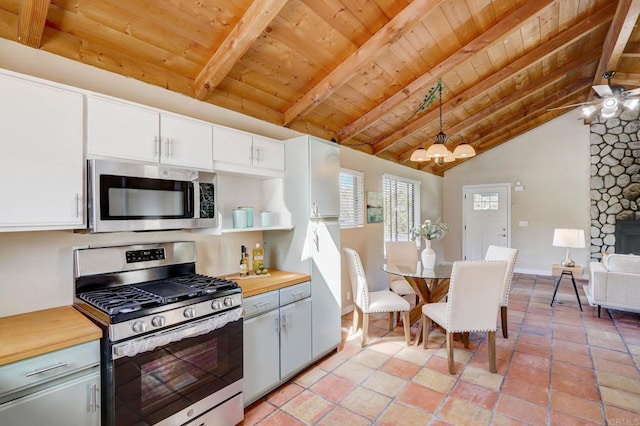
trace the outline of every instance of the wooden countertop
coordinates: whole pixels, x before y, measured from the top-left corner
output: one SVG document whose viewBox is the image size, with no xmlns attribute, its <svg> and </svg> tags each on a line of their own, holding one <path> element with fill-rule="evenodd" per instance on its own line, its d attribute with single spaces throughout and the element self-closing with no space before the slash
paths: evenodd
<svg viewBox="0 0 640 426">
<path fill-rule="evenodd" d="M 226 275 L 224 278 L 237 282 L 243 291 L 243 297 L 249 297 L 308 281 L 312 278 L 308 275 L 271 269 L 269 269 L 269 276 L 261 276 L 251 275 L 248 277 L 240 277 L 236 274 Z"/>
<path fill-rule="evenodd" d="M 65 306 L 12 316 L 0 318 L 0 366 L 82 343 L 101 338 L 102 332 L 100 328 L 71 306 Z"/>
</svg>

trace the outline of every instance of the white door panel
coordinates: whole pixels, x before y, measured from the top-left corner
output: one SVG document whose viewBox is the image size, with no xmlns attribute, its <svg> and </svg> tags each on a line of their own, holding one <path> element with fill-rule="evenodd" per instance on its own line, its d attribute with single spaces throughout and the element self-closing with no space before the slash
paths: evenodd
<svg viewBox="0 0 640 426">
<path fill-rule="evenodd" d="M 463 218 L 464 225 L 463 240 L 463 259 L 483 259 L 489 245 L 510 247 L 510 184 L 496 184 L 494 185 L 476 185 L 464 187 Z"/>
</svg>

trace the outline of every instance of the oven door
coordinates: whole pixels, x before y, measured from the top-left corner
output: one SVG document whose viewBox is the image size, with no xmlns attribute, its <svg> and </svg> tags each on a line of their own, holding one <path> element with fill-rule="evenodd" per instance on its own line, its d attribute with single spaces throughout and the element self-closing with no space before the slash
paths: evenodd
<svg viewBox="0 0 640 426">
<path fill-rule="evenodd" d="M 146 425 L 162 424 L 171 425 L 181 425 L 200 417 L 204 419 L 212 417 L 222 420 L 222 424 L 236 424 L 243 419 L 242 379 L 243 375 L 243 341 L 242 308 L 233 310 L 171 329 L 112 345 L 111 350 L 112 355 L 110 381 L 107 386 L 111 393 L 106 402 L 105 423 L 119 425 L 133 424 Z M 215 416 L 206 415 L 212 410 L 216 412 Z M 204 420 L 202 424 L 219 424 Z"/>
</svg>

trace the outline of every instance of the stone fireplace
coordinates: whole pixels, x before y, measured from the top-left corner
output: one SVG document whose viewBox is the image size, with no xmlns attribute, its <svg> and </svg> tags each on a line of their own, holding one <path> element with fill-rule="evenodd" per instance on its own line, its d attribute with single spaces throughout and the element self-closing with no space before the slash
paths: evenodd
<svg viewBox="0 0 640 426">
<path fill-rule="evenodd" d="M 591 166 L 591 212 L 591 258 L 600 260 L 602 251 L 610 252 L 628 253 L 632 250 L 637 250 L 640 243 L 640 130 L 639 111 L 624 111 L 617 116 L 604 120 L 596 117 L 590 126 Z"/>
</svg>

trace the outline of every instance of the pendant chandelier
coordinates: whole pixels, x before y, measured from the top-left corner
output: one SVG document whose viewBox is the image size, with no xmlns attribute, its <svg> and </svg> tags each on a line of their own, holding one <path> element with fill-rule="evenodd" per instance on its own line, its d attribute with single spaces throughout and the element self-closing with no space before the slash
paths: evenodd
<svg viewBox="0 0 640 426">
<path fill-rule="evenodd" d="M 434 142 L 426 150 L 421 146 L 411 154 L 410 160 L 416 162 L 423 162 L 433 160 L 438 164 L 455 161 L 457 159 L 473 157 L 477 154 L 474 149 L 470 144 L 466 143 L 463 137 L 457 134 L 453 135 L 446 135 L 443 131 L 442 106 L 442 83 L 439 79 L 435 89 L 438 89 L 439 103 L 439 133 L 433 138 Z M 446 143 L 455 138 L 461 140 L 452 153 L 446 146 Z"/>
</svg>

